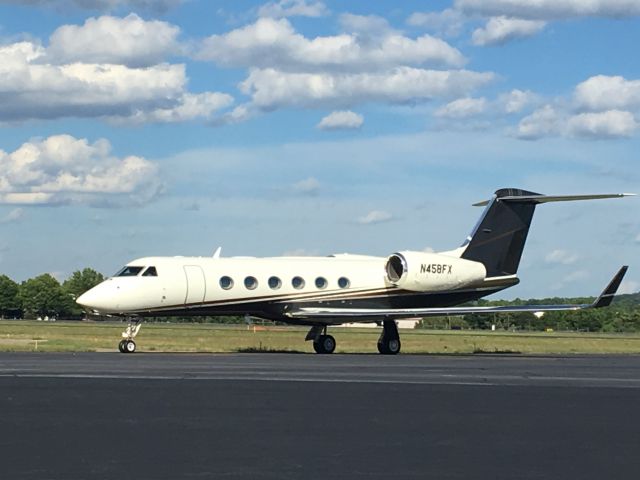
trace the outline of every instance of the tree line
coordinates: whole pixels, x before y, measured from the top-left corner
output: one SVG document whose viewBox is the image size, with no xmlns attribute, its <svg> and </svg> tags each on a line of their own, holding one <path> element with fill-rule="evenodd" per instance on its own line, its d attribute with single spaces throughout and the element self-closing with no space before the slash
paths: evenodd
<svg viewBox="0 0 640 480">
<path fill-rule="evenodd" d="M 486 329 L 513 330 L 542 331 L 551 329 L 557 331 L 612 332 L 640 332 L 640 293 L 621 295 L 615 298 L 611 306 L 607 308 L 589 309 L 578 311 L 566 311 L 546 312 L 541 316 L 537 316 L 530 312 L 502 313 L 503 314 L 479 313 L 462 316 L 438 317 L 425 318 L 419 324 L 419 328 L 451 329 Z M 474 304 L 482 306 L 523 305 L 527 304 L 538 305 L 591 303 L 595 298 L 557 298 L 531 299 L 527 300 L 517 299 L 509 301 L 501 300 L 494 301 L 480 300 Z"/>
<path fill-rule="evenodd" d="M 75 272 L 62 283 L 48 273 L 31 278 L 19 284 L 5 275 L 0 275 L 0 318 L 34 318 L 39 317 L 80 318 L 84 311 L 75 303 L 75 299 L 88 290 L 104 280 L 104 275 L 90 268 Z"/>
</svg>

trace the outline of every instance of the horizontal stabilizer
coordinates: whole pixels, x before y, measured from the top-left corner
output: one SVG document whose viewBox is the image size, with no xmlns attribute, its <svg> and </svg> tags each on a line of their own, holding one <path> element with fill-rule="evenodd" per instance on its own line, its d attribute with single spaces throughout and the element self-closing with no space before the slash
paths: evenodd
<svg viewBox="0 0 640 480">
<path fill-rule="evenodd" d="M 298 311 L 290 313 L 290 317 L 305 318 L 345 319 L 364 319 L 371 320 L 408 318 L 453 315 L 461 315 L 475 313 L 503 313 L 526 312 L 567 311 L 573 311 L 605 307 L 610 305 L 626 273 L 628 266 L 623 266 L 616 274 L 596 300 L 590 304 L 540 305 L 498 306 L 479 306 L 457 307 L 401 309 L 314 308 L 303 308 Z"/>
<path fill-rule="evenodd" d="M 636 196 L 632 193 L 621 193 L 617 194 L 602 194 L 580 195 L 533 195 L 511 196 L 505 196 L 495 199 L 500 202 L 509 202 L 528 203 L 539 204 L 543 203 L 567 201 L 590 200 L 600 199 L 619 198 L 629 196 Z M 490 200 L 486 200 L 473 204 L 473 206 L 485 206 L 489 204 Z"/>
</svg>

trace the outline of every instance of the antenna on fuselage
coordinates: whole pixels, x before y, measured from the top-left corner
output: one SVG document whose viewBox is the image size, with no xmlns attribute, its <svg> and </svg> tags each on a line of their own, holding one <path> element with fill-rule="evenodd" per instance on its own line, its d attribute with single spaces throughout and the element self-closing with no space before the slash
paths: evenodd
<svg viewBox="0 0 640 480">
<path fill-rule="evenodd" d="M 216 259 L 220 258 L 222 248 L 220 245 L 215 251 L 213 255 L 213 258 Z"/>
</svg>

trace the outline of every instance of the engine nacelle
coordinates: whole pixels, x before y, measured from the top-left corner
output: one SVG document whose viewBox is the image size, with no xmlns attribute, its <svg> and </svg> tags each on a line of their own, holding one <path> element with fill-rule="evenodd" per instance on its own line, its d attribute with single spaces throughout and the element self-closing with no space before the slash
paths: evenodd
<svg viewBox="0 0 640 480">
<path fill-rule="evenodd" d="M 385 266 L 386 278 L 390 283 L 406 290 L 423 292 L 430 291 L 440 291 L 454 289 L 481 282 L 486 278 L 486 269 L 484 265 L 478 262 L 440 254 L 420 252 L 405 251 L 396 253 L 389 257 Z"/>
</svg>

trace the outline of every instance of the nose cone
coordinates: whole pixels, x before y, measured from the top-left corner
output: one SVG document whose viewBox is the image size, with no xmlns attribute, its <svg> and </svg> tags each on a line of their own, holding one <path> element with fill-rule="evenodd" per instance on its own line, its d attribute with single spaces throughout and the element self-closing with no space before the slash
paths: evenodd
<svg viewBox="0 0 640 480">
<path fill-rule="evenodd" d="M 88 310 L 99 312 L 106 312 L 112 307 L 110 299 L 111 295 L 108 294 L 108 289 L 103 283 L 89 290 L 76 299 L 76 303 Z"/>
<path fill-rule="evenodd" d="M 95 307 L 96 302 L 97 298 L 96 291 L 95 287 L 86 292 L 76 299 L 76 303 L 85 308 L 91 309 Z"/>
</svg>

